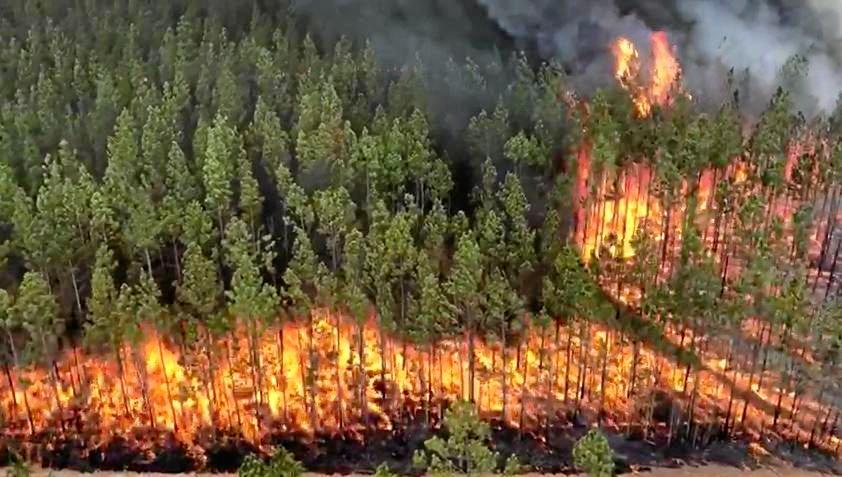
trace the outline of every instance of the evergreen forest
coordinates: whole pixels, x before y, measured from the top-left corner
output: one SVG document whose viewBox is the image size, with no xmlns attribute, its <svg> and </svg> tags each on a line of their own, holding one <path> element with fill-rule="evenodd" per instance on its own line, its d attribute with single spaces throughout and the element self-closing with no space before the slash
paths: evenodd
<svg viewBox="0 0 842 477">
<path fill-rule="evenodd" d="M 574 89 L 563 65 L 515 52 L 477 59 L 383 61 L 365 38 L 322 36 L 283 2 L 231 2 L 115 0 L 4 0 L 0 10 L 0 458 L 18 451 L 53 467 L 123 468 L 126 452 L 164 456 L 156 469 L 227 468 L 220 450 L 287 447 L 311 470 L 337 470 L 311 450 L 329 440 L 342 442 L 352 469 L 375 469 L 374 454 L 402 469 L 457 401 L 492 426 L 481 435 L 519 451 L 524 465 L 553 470 L 541 457 L 594 425 L 627 439 L 698 450 L 717 442 L 783 442 L 840 455 L 842 310 L 837 263 L 842 247 L 842 111 L 809 117 L 798 111 L 786 86 L 809 66 L 795 56 L 781 72 L 781 86 L 760 115 L 743 111 L 736 81 L 721 79 L 732 100 L 702 105 L 682 90 L 678 64 L 666 91 L 654 91 L 636 68 L 620 71 L 614 85 L 585 94 Z M 188 461 L 165 460 L 180 451 Z"/>
</svg>

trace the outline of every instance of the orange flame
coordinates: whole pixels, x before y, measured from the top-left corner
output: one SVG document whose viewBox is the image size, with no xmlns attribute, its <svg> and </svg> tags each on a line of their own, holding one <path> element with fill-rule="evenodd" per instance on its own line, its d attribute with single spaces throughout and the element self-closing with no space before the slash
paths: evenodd
<svg viewBox="0 0 842 477">
<path fill-rule="evenodd" d="M 144 342 L 119 348 L 120 360 L 82 354 L 81 350 L 69 350 L 56 362 L 58 401 L 45 371 L 39 368 L 11 369 L 0 387 L 0 405 L 5 435 L 23 438 L 30 434 L 29 415 L 35 431 L 59 432 L 59 422 L 81 422 L 76 429 L 95 446 L 115 436 L 128 436 L 137 430 L 153 428 L 171 432 L 182 442 L 194 443 L 206 428 L 238 430 L 254 442 L 261 442 L 272 431 L 357 433 L 371 427 L 391 429 L 394 417 L 408 412 L 436 414 L 444 400 L 467 399 L 473 387 L 477 407 L 484 416 L 496 416 L 513 426 L 534 427 L 573 405 L 588 413 L 604 410 L 606 417 L 619 426 L 641 423 L 655 402 L 655 391 L 660 389 L 677 396 L 696 390 L 699 420 L 721 412 L 726 404 L 722 391 L 724 362 L 719 354 L 701 353 L 705 366 L 700 374 L 685 375 L 688 368 L 639 344 L 632 344 L 618 331 L 599 326 L 528 326 L 518 344 L 506 346 L 499 342 L 447 340 L 428 347 L 414 346 L 381 333 L 373 320 L 362 324 L 324 310 L 314 312 L 310 322 L 296 322 L 263 331 L 255 340 L 244 329 L 223 338 L 211 338 L 201 330 L 197 342 L 176 347 L 149 328 Z M 665 338 L 676 345 L 696 339 L 691 330 L 681 334 L 668 330 Z M 475 360 L 473 374 L 468 357 L 473 347 Z M 750 419 L 762 419 L 752 411 Z M 774 397 L 773 387 L 764 392 Z"/>
<path fill-rule="evenodd" d="M 664 105 L 669 104 L 681 73 L 681 68 L 665 32 L 656 32 L 651 35 L 651 62 L 647 77 L 642 85 L 637 83 L 641 81 L 640 74 L 641 66 L 638 50 L 632 41 L 623 37 L 618 38 L 613 44 L 611 49 L 615 58 L 615 77 L 623 87 L 631 93 L 639 117 L 648 117 L 651 113 L 653 105 Z"/>
</svg>

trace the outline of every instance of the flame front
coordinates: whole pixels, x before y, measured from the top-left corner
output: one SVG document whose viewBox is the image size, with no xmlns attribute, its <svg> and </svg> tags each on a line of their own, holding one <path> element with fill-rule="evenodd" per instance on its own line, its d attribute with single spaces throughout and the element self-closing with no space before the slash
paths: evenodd
<svg viewBox="0 0 842 477">
<path fill-rule="evenodd" d="M 331 433 L 359 433 L 371 428 L 388 429 L 401 415 L 436 415 L 444 402 L 468 398 L 472 386 L 477 407 L 487 417 L 494 416 L 515 427 L 533 428 L 573 406 L 586 412 L 602 412 L 606 420 L 618 426 L 637 425 L 653 413 L 658 389 L 679 395 L 695 388 L 699 406 L 697 420 L 723 415 L 729 402 L 723 390 L 726 374 L 721 356 L 702 353 L 703 372 L 687 374 L 684 366 L 637 343 L 631 343 L 618 331 L 591 325 L 530 327 L 516 345 L 505 347 L 499 342 L 474 342 L 475 369 L 470 370 L 468 340 L 445 341 L 423 349 L 381 334 L 373 321 L 362 324 L 327 311 L 315 312 L 310 323 L 291 323 L 281 328 L 264 330 L 254 354 L 245 330 L 225 337 L 198 339 L 195 348 L 174 346 L 150 329 L 144 342 L 119 348 L 120 360 L 83 355 L 81 350 L 69 350 L 56 364 L 60 383 L 58 403 L 43 369 L 7 370 L 7 378 L 0 390 L 6 435 L 24 437 L 33 431 L 63 432 L 86 437 L 92 449 L 116 436 L 127 436 L 141 428 L 172 432 L 183 442 L 194 442 L 209 429 L 233 429 L 257 444 L 276 432 Z M 669 332 L 667 338 L 677 344 L 694 337 Z M 734 372 L 735 387 L 745 386 L 746 374 Z M 761 412 L 750 411 L 749 422 L 762 420 Z M 764 390 L 769 397 L 775 394 L 770 380 Z"/>
<path fill-rule="evenodd" d="M 696 335 L 693 330 L 664 326 L 663 337 L 678 349 L 695 343 L 700 372 L 640 342 L 632 342 L 621 330 L 574 320 L 559 320 L 542 327 L 521 316 L 522 332 L 509 343 L 472 338 L 452 339 L 420 347 L 386 334 L 374 315 L 362 324 L 332 310 L 313 310 L 312 315 L 254 332 L 243 326 L 221 337 L 199 328 L 187 338 L 168 339 L 149 327 L 142 343 L 123 343 L 109 355 L 86 354 L 80 349 L 68 349 L 53 366 L 58 382 L 53 386 L 48 371 L 40 368 L 7 369 L 0 387 L 0 409 L 5 436 L 21 437 L 48 432 L 84 436 L 92 449 L 116 436 L 128 436 L 140 428 L 172 432 L 181 442 L 196 443 L 206 431 L 231 430 L 258 444 L 278 432 L 359 434 L 370 428 L 388 429 L 407 416 L 436 416 L 445 402 L 472 397 L 483 416 L 497 418 L 514 427 L 533 428 L 572 409 L 600 416 L 619 427 L 651 423 L 661 393 L 695 403 L 689 420 L 717 422 L 741 401 L 747 405 L 747 428 L 769 426 L 768 401 L 781 397 L 783 407 L 802 411 L 791 429 L 797 436 L 823 417 L 820 404 L 780 392 L 782 378 L 769 371 L 759 377 L 753 369 L 736 369 L 735 363 L 756 361 L 750 350 L 732 349 L 727 339 Z M 669 254 L 681 240 L 676 231 L 687 204 L 663 202 L 652 191 L 655 178 L 649 165 L 637 162 L 607 173 L 592 174 L 591 148 L 587 138 L 579 149 L 575 189 L 577 238 L 585 258 L 606 249 L 613 258 L 626 259 L 634 256 L 633 238 L 642 225 L 658 232 L 655 238 Z M 655 106 L 670 104 L 681 70 L 664 33 L 652 35 L 652 60 L 646 80 L 640 79 L 641 63 L 635 44 L 622 37 L 615 42 L 616 78 L 632 96 L 639 117 L 647 118 Z M 711 207 L 716 174 L 728 175 L 736 183 L 747 180 L 746 164 L 736 161 L 722 170 L 705 170 L 678 185 L 684 198 L 694 189 L 701 217 Z M 719 237 L 728 232 L 727 225 L 708 223 L 703 230 L 715 253 Z M 791 217 L 795 204 L 772 201 L 770 206 L 778 217 Z M 744 335 L 763 342 L 763 327 L 748 319 Z M 785 174 L 788 181 L 803 146 L 796 144 L 791 148 Z M 620 285 L 616 298 L 633 305 L 635 291 Z"/>
<path fill-rule="evenodd" d="M 681 72 L 681 68 L 667 35 L 663 32 L 654 32 L 650 37 L 651 57 L 647 75 L 641 79 L 641 67 L 640 56 L 637 48 L 632 41 L 624 37 L 617 38 L 612 46 L 612 51 L 615 58 L 615 77 L 623 87 L 631 93 L 639 117 L 646 117 L 651 114 L 653 105 L 665 106 L 670 103 L 677 88 Z"/>
</svg>

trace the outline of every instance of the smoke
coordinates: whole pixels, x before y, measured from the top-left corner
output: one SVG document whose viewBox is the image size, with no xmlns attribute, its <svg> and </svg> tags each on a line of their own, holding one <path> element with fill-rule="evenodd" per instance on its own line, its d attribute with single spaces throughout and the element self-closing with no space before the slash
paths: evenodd
<svg viewBox="0 0 842 477">
<path fill-rule="evenodd" d="M 369 41 L 382 61 L 389 65 L 400 65 L 413 62 L 418 56 L 432 66 L 445 65 L 449 59 L 463 60 L 468 57 L 480 62 L 491 60 L 496 50 L 506 50 L 511 48 L 511 37 L 486 15 L 483 8 L 473 0 L 293 0 L 296 13 L 306 19 L 308 29 L 317 33 L 327 45 L 344 35 L 362 41 Z"/>
<path fill-rule="evenodd" d="M 762 110 L 777 87 L 783 83 L 782 69 L 794 55 L 802 55 L 808 62 L 798 82 L 788 84 L 798 108 L 808 115 L 833 111 L 842 86 L 842 4 L 839 0 L 415 0 L 296 0 L 296 10 L 310 18 L 310 26 L 328 38 L 342 34 L 371 39 L 378 54 L 387 63 L 412 62 L 419 53 L 427 63 L 444 65 L 447 58 L 463 59 L 469 57 L 480 63 L 497 59 L 511 49 L 534 47 L 540 57 L 558 59 L 570 72 L 575 83 L 585 90 L 611 83 L 613 62 L 609 46 L 617 36 L 626 36 L 636 43 L 644 59 L 648 53 L 648 37 L 654 31 L 665 30 L 675 46 L 684 71 L 683 81 L 701 103 L 717 104 L 731 94 L 725 83 L 732 70 L 743 106 L 750 112 Z"/>
<path fill-rule="evenodd" d="M 645 57 L 648 35 L 655 30 L 665 30 L 675 45 L 684 70 L 684 83 L 703 102 L 717 103 L 730 93 L 725 85 L 728 72 L 733 69 L 741 87 L 741 97 L 749 111 L 761 109 L 775 90 L 786 78 L 782 73 L 787 62 L 797 54 L 806 58 L 806 68 L 796 83 L 790 85 L 797 107 L 807 114 L 832 111 L 842 88 L 842 2 L 835 0 L 672 0 L 665 1 L 628 0 L 478 0 L 504 29 L 516 38 L 530 37 L 536 40 L 543 56 L 559 58 L 573 68 L 574 76 L 586 85 L 600 85 L 610 70 L 611 62 L 608 46 L 612 38 L 625 35 L 634 41 Z"/>
</svg>

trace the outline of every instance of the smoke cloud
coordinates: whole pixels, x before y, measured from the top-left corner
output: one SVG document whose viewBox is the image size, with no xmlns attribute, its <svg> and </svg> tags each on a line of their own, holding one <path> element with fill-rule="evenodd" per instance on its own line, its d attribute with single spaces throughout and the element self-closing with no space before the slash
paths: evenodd
<svg viewBox="0 0 842 477">
<path fill-rule="evenodd" d="M 612 60 L 609 45 L 616 36 L 626 36 L 636 43 L 643 58 L 647 56 L 649 34 L 657 30 L 667 31 L 684 68 L 684 83 L 700 101 L 715 104 L 729 94 L 725 82 L 730 70 L 734 71 L 743 104 L 749 111 L 762 109 L 782 81 L 781 70 L 793 55 L 803 55 L 807 60 L 807 68 L 800 80 L 791 86 L 797 105 L 806 114 L 833 111 L 842 85 L 842 3 L 836 0 L 397 0 L 297 0 L 298 10 L 311 17 L 313 26 L 330 35 L 346 34 L 373 39 L 374 46 L 387 62 L 411 61 L 419 51 L 433 57 L 471 58 L 482 61 L 512 48 L 535 47 L 541 58 L 557 58 L 571 71 L 573 80 L 586 89 L 612 82 Z"/>
<path fill-rule="evenodd" d="M 684 70 L 684 82 L 700 101 L 720 102 L 728 92 L 724 85 L 730 69 L 742 86 L 741 97 L 750 111 L 762 108 L 776 88 L 785 80 L 781 70 L 794 55 L 802 55 L 806 60 L 806 68 L 797 82 L 790 85 L 798 107 L 808 114 L 832 111 L 842 88 L 842 2 L 835 0 L 650 0 L 477 0 L 486 7 L 491 18 L 514 37 L 530 37 L 536 40 L 543 56 L 559 58 L 573 66 L 574 76 L 585 79 L 588 85 L 611 69 L 611 61 L 608 45 L 612 38 L 622 35 L 634 40 L 645 57 L 648 35 L 655 30 L 665 30 L 675 45 Z"/>
</svg>

